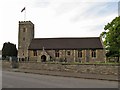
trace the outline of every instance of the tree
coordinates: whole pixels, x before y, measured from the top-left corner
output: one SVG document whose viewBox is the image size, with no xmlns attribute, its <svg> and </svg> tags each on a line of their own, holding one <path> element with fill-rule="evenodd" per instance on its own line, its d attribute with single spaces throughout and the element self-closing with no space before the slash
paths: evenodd
<svg viewBox="0 0 120 90">
<path fill-rule="evenodd" d="M 16 45 L 13 44 L 9 42 L 8 43 L 4 43 L 3 45 L 2 52 L 2 57 L 5 58 L 8 56 L 14 57 L 13 56 L 17 57 L 17 50 Z"/>
<path fill-rule="evenodd" d="M 101 36 L 105 39 L 104 43 L 106 47 L 106 48 L 108 51 L 108 53 L 106 55 L 109 57 L 118 57 L 117 63 L 118 61 L 119 63 L 120 51 L 120 16 L 118 17 L 117 17 L 114 19 L 104 27 L 105 31 L 101 33 Z"/>
</svg>

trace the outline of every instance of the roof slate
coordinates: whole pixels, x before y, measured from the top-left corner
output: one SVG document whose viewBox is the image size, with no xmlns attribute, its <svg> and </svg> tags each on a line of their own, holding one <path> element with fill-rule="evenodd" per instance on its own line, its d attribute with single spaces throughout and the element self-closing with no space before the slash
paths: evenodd
<svg viewBox="0 0 120 90">
<path fill-rule="evenodd" d="M 34 38 L 31 42 L 30 47 L 29 45 L 29 50 L 39 50 L 43 49 L 44 46 L 44 49 L 51 49 L 49 50 L 54 49 L 103 49 L 103 47 L 102 43 L 100 39 L 100 37 L 83 37 L 81 38 Z"/>
</svg>

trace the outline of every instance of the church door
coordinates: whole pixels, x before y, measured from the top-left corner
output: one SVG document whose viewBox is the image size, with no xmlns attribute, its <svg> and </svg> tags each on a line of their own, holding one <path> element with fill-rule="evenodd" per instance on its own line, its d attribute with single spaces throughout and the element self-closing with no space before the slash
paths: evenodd
<svg viewBox="0 0 120 90">
<path fill-rule="evenodd" d="M 44 55 L 41 56 L 41 61 L 44 62 L 46 62 L 46 56 Z"/>
</svg>

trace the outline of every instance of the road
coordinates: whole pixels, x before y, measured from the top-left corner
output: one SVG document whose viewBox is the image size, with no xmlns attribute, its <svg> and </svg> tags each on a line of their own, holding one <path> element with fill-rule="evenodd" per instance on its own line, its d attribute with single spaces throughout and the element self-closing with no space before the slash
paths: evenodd
<svg viewBox="0 0 120 90">
<path fill-rule="evenodd" d="M 45 75 L 31 74 L 26 73 L 16 72 L 3 71 L 2 74 L 2 87 L 5 88 L 118 88 L 118 82 L 112 81 L 95 80 L 87 79 L 74 78 L 70 77 L 66 77 L 52 76 Z"/>
</svg>

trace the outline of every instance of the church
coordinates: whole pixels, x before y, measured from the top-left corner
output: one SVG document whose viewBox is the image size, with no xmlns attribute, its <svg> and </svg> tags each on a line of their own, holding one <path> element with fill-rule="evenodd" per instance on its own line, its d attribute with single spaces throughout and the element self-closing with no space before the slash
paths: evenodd
<svg viewBox="0 0 120 90">
<path fill-rule="evenodd" d="M 18 55 L 19 61 L 44 62 L 79 62 L 83 63 L 88 62 L 104 62 L 105 60 L 105 51 L 102 41 L 103 40 L 99 37 L 83 37 L 61 38 L 34 38 L 34 24 L 30 21 L 19 21 L 19 25 L 18 40 Z"/>
</svg>

